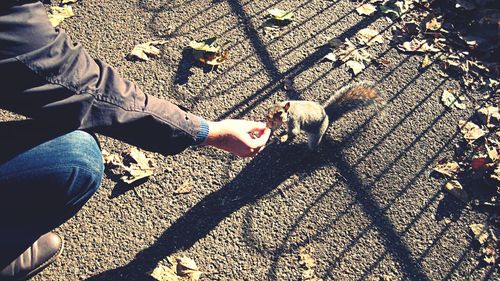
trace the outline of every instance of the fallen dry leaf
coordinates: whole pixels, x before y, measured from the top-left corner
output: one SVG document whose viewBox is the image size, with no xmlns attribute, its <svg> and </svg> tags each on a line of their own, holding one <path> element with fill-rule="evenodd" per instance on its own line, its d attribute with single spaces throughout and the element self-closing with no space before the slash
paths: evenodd
<svg viewBox="0 0 500 281">
<path fill-rule="evenodd" d="M 485 157 L 477 157 L 479 158 L 474 158 L 471 162 L 471 168 L 474 170 L 478 170 L 482 169 L 486 166 L 487 162 L 487 158 Z"/>
<path fill-rule="evenodd" d="M 294 13 L 292 12 L 290 12 L 276 8 L 272 8 L 268 10 L 268 12 L 271 17 L 272 18 L 279 21 L 292 21 L 294 17 Z"/>
<path fill-rule="evenodd" d="M 121 167 L 125 170 L 126 174 L 120 178 L 124 183 L 131 184 L 137 181 L 148 177 L 154 174 L 155 166 L 154 161 L 146 157 L 144 153 L 133 146 L 127 156 L 131 158 L 135 163 L 129 161 L 128 165 L 124 165 Z"/>
<path fill-rule="evenodd" d="M 495 147 L 489 146 L 486 143 L 486 148 L 488 156 L 493 163 L 499 159 L 499 155 L 497 149 Z"/>
<path fill-rule="evenodd" d="M 193 181 L 189 179 L 190 180 L 185 181 L 181 186 L 177 188 L 174 192 L 175 195 L 183 194 L 187 194 L 191 192 L 192 192 L 194 185 L 193 186 Z"/>
<path fill-rule="evenodd" d="M 411 41 L 404 42 L 401 46 L 398 46 L 399 49 L 404 51 L 411 52 L 423 53 L 430 52 L 440 52 L 440 49 L 436 48 L 431 44 L 430 44 L 425 40 L 414 39 Z"/>
<path fill-rule="evenodd" d="M 220 51 L 220 48 L 213 45 L 215 41 L 218 38 L 214 37 L 212 37 L 207 39 L 206 39 L 199 42 L 194 40 L 189 43 L 189 47 L 195 50 L 199 51 L 216 53 Z"/>
<path fill-rule="evenodd" d="M 499 108 L 495 106 L 487 106 L 489 107 L 484 107 L 479 109 L 477 112 L 478 118 L 480 119 L 481 123 L 488 126 L 488 127 L 492 127 L 500 125 L 500 117 Z"/>
<path fill-rule="evenodd" d="M 48 17 L 50 22 L 53 27 L 57 27 L 60 24 L 66 19 L 71 17 L 75 15 L 73 11 L 71 6 L 67 5 L 65 5 L 61 7 L 55 6 L 50 7 L 50 12 L 49 10 Z"/>
<path fill-rule="evenodd" d="M 383 37 L 379 34 L 379 32 L 373 29 L 367 28 L 366 28 L 359 30 L 356 34 L 356 38 L 364 44 L 370 46 L 376 43 L 383 43 L 384 41 Z"/>
<path fill-rule="evenodd" d="M 201 273 L 198 267 L 195 262 L 191 258 L 184 256 L 183 256 L 176 259 L 177 265 L 177 273 L 179 276 L 188 277 L 192 281 L 196 281 L 200 279 Z"/>
<path fill-rule="evenodd" d="M 456 198 L 463 202 L 463 203 L 467 203 L 469 201 L 469 197 L 467 193 L 463 188 L 461 184 L 456 180 L 451 180 L 445 184 L 445 190 L 447 191 Z"/>
<path fill-rule="evenodd" d="M 399 18 L 402 14 L 403 13 L 407 11 L 409 7 L 409 4 L 405 3 L 405 1 L 397 1 L 392 3 L 390 2 L 386 2 L 386 4 L 379 6 L 380 10 L 385 14 L 393 16 L 395 18 Z"/>
<path fill-rule="evenodd" d="M 462 97 L 458 97 L 458 98 L 451 92 L 445 89 L 442 94 L 441 99 L 441 100 L 446 107 L 451 108 L 465 109 L 467 107 L 466 106 L 463 102 L 464 98 Z"/>
<path fill-rule="evenodd" d="M 430 65 L 432 62 L 428 55 L 425 55 L 423 59 L 421 64 L 421 68 L 424 68 Z"/>
<path fill-rule="evenodd" d="M 79 0 L 62 0 L 61 4 L 68 4 L 75 3 Z"/>
<path fill-rule="evenodd" d="M 496 258 L 496 252 L 495 247 L 489 245 L 482 249 L 482 252 L 484 256 L 483 260 L 487 263 L 490 264 L 495 264 Z"/>
<path fill-rule="evenodd" d="M 483 137 L 486 133 L 486 132 L 473 122 L 459 121 L 459 125 L 461 129 L 461 131 L 464 137 L 470 144 L 479 138 Z"/>
<path fill-rule="evenodd" d="M 158 265 L 152 272 L 150 275 L 155 279 L 159 281 L 177 281 L 180 279 L 179 278 L 176 273 L 173 269 L 163 265 Z"/>
<path fill-rule="evenodd" d="M 195 54 L 194 53 L 194 57 L 201 62 L 210 65 L 214 66 L 219 65 L 225 62 L 228 58 L 228 52 L 227 50 L 225 51 L 217 52 L 215 53 L 207 52 Z"/>
<path fill-rule="evenodd" d="M 134 58 L 146 61 L 150 59 L 149 56 L 157 56 L 160 54 L 160 50 L 155 46 L 157 45 L 161 45 L 166 43 L 166 41 L 162 40 L 154 40 L 156 41 L 151 41 L 144 43 L 136 45 L 132 50 L 129 55 L 129 58 Z"/>
<path fill-rule="evenodd" d="M 337 61 L 337 57 L 336 56 L 334 53 L 329 53 L 323 58 L 333 62 L 336 62 Z"/>
<path fill-rule="evenodd" d="M 357 8 L 356 9 L 357 13 L 361 15 L 366 15 L 368 16 L 373 14 L 376 10 L 375 6 L 369 3 L 366 3 L 361 5 Z"/>
<path fill-rule="evenodd" d="M 347 67 L 348 67 L 352 70 L 354 75 L 356 75 L 360 73 L 366 66 L 361 62 L 356 61 L 352 60 L 350 60 L 345 63 Z"/>
<path fill-rule="evenodd" d="M 441 24 L 435 17 L 433 18 L 427 22 L 426 23 L 426 28 L 429 30 L 436 31 L 440 29 L 441 28 Z"/>
<path fill-rule="evenodd" d="M 459 170 L 460 172 L 460 167 L 458 163 L 453 161 L 444 164 L 440 164 L 435 167 L 434 170 L 435 171 L 442 174 L 447 176 L 451 178 L 455 177 L 456 174 Z"/>
<path fill-rule="evenodd" d="M 308 269 L 314 268 L 316 265 L 315 261 L 312 256 L 313 249 L 302 247 L 300 248 L 299 249 L 299 263 L 302 267 L 303 266 Z"/>
<path fill-rule="evenodd" d="M 121 158 L 118 154 L 114 153 L 109 153 L 107 150 L 103 149 L 102 152 L 103 159 L 103 163 L 107 166 L 115 167 L 119 167 L 123 165 L 122 162 Z"/>
<path fill-rule="evenodd" d="M 371 54 L 366 51 L 365 49 L 361 48 L 357 48 L 349 39 L 345 39 L 345 42 L 335 50 L 335 53 L 339 59 L 343 62 L 346 62 L 350 60 L 360 61 L 360 62 L 364 61 L 369 62 L 371 61 Z"/>
<path fill-rule="evenodd" d="M 489 235 L 488 234 L 486 227 L 482 224 L 473 224 L 469 225 L 469 229 L 470 228 L 474 235 L 474 239 L 476 239 L 480 244 L 484 244 L 488 238 Z"/>
</svg>

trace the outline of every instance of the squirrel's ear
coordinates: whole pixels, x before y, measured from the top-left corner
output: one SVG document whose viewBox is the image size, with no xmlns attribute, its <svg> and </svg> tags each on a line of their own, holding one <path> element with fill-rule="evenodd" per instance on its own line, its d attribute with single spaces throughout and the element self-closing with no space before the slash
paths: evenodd
<svg viewBox="0 0 500 281">
<path fill-rule="evenodd" d="M 285 112 L 287 112 L 290 106 L 290 102 L 288 102 L 283 106 L 285 107 L 283 107 Z"/>
</svg>

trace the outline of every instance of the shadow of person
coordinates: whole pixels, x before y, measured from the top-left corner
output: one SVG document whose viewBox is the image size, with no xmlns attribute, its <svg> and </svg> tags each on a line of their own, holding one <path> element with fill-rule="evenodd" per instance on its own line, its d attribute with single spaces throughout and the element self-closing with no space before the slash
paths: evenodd
<svg viewBox="0 0 500 281">
<path fill-rule="evenodd" d="M 156 266 L 158 262 L 175 253 L 189 248 L 206 236 L 223 220 L 246 205 L 255 202 L 270 192 L 291 176 L 298 173 L 309 173 L 320 166 L 331 162 L 329 158 L 337 149 L 334 144 L 326 140 L 329 144 L 323 143 L 322 146 L 328 149 L 317 152 L 310 152 L 305 143 L 295 144 L 271 144 L 265 150 L 250 161 L 236 177 L 223 187 L 205 197 L 170 226 L 157 240 L 152 246 L 139 252 L 133 261 L 122 267 L 110 270 L 89 278 L 86 280 L 137 280 L 148 280 L 148 275 Z"/>
</svg>

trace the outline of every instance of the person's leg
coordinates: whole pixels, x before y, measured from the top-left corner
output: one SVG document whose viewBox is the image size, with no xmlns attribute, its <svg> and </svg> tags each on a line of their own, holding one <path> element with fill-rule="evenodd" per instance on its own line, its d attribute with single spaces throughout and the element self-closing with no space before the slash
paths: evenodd
<svg viewBox="0 0 500 281">
<path fill-rule="evenodd" d="M 0 156 L 3 149 L 21 147 L 21 151 L 15 156 L 0 160 L 0 281 L 2 277 L 2 269 L 6 268 L 41 236 L 63 223 L 73 216 L 95 192 L 100 185 L 104 170 L 101 153 L 98 144 L 92 135 L 83 131 L 74 131 L 40 143 L 30 148 L 11 142 L 31 142 L 25 138 L 38 138 L 38 134 L 22 132 L 5 140 L 0 140 Z M 12 151 L 5 151 L 5 154 L 12 154 Z"/>
</svg>

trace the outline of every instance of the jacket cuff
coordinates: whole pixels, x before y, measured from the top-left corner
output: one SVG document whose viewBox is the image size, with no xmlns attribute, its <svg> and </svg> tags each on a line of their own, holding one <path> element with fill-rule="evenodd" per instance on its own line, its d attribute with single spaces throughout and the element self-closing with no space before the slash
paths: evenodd
<svg viewBox="0 0 500 281">
<path fill-rule="evenodd" d="M 207 138 L 209 133 L 209 126 L 206 120 L 202 118 L 200 118 L 200 127 L 198 132 L 195 138 L 195 141 L 193 145 L 199 145 L 203 143 Z"/>
</svg>

